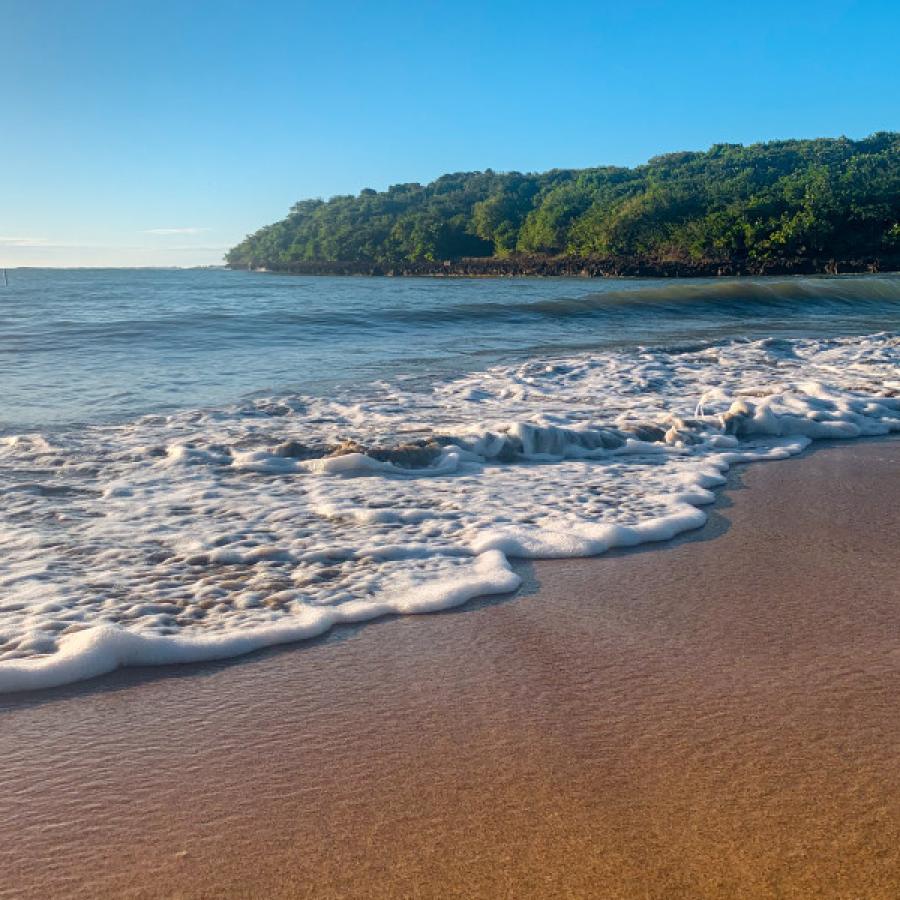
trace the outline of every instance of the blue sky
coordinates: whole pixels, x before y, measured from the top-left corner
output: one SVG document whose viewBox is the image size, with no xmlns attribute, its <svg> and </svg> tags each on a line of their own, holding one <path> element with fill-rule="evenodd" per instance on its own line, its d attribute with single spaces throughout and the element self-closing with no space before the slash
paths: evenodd
<svg viewBox="0 0 900 900">
<path fill-rule="evenodd" d="M 220 262 L 223 250 L 260 226 L 283 216 L 295 200 L 431 179 L 445 172 L 484 169 L 527 171 L 606 164 L 637 164 L 661 152 L 790 137 L 863 136 L 877 130 L 900 130 L 900 4 L 894 0 L 725 3 L 641 1 L 629 2 L 293 2 L 221 0 L 0 0 L 0 265 L 188 265 Z"/>
</svg>

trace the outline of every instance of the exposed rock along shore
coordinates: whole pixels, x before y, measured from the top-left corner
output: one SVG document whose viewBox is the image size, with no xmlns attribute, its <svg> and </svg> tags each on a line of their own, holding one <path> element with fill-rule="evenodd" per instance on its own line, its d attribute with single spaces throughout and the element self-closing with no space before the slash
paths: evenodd
<svg viewBox="0 0 900 900">
<path fill-rule="evenodd" d="M 900 254 L 841 260 L 822 258 L 790 258 L 762 261 L 743 259 L 721 260 L 664 260 L 637 257 L 613 258 L 564 256 L 513 255 L 508 257 L 475 257 L 441 261 L 420 261 L 389 264 L 358 260 L 344 261 L 310 261 L 275 266 L 264 262 L 229 266 L 235 269 L 245 269 L 303 275 L 434 276 L 483 277 L 559 276 L 574 277 L 691 277 L 838 274 L 890 272 L 900 271 Z"/>
</svg>

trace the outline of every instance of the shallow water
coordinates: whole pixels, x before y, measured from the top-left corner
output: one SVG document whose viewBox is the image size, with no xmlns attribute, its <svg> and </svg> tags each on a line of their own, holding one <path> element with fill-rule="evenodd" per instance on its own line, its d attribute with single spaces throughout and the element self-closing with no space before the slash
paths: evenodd
<svg viewBox="0 0 900 900">
<path fill-rule="evenodd" d="M 0 692 L 63 683 L 129 664 L 177 662 L 238 655 L 257 647 L 317 635 L 338 623 L 367 620 L 391 612 L 426 612 L 518 586 L 508 558 L 580 556 L 668 537 L 706 521 L 702 509 L 732 462 L 792 456 L 814 439 L 886 434 L 900 429 L 899 278 L 891 276 L 765 281 L 487 281 L 294 278 L 231 272 L 33 272 L 14 272 L 3 308 L 3 434 L 0 438 Z"/>
</svg>

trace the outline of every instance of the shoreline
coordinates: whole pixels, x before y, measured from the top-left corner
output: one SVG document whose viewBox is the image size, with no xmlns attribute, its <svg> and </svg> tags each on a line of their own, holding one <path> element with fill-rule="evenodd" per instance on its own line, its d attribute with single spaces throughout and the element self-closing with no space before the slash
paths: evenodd
<svg viewBox="0 0 900 900">
<path fill-rule="evenodd" d="M 37 693 L 101 678 L 122 669 L 201 664 L 242 658 L 270 647 L 290 646 L 315 640 L 342 626 L 356 627 L 397 615 L 421 615 L 456 609 L 485 596 L 515 596 L 523 582 L 515 567 L 552 559 L 577 559 L 606 555 L 618 549 L 666 543 L 687 532 L 704 527 L 709 517 L 707 509 L 727 480 L 727 474 L 734 466 L 759 461 L 778 461 L 802 454 L 810 445 L 810 438 L 800 437 L 802 450 L 792 446 L 790 440 L 763 453 L 714 465 L 715 479 L 707 484 L 699 475 L 693 486 L 693 497 L 683 497 L 657 517 L 631 525 L 621 525 L 604 542 L 604 549 L 591 552 L 538 553 L 521 555 L 507 549 L 495 548 L 475 554 L 470 572 L 444 586 L 421 602 L 413 595 L 401 594 L 380 604 L 374 612 L 367 610 L 345 613 L 340 607 L 322 609 L 319 618 L 288 619 L 268 627 L 233 630 L 223 635 L 197 638 L 148 635 L 117 627 L 87 628 L 67 638 L 53 655 L 22 660 L 0 661 L 0 696 Z"/>
<path fill-rule="evenodd" d="M 900 685 L 896 592 L 900 440 L 885 438 L 815 445 L 799 457 L 771 464 L 733 467 L 704 527 L 667 542 L 588 558 L 518 564 L 527 582 L 519 595 L 477 600 L 455 610 L 337 629 L 317 640 L 219 663 L 120 671 L 91 682 L 0 699 L 0 752 L 5 760 L 0 825 L 9 860 L 0 897 L 305 896 L 564 896 L 657 897 L 894 896 L 900 884 L 900 788 L 895 757 L 900 735 L 894 702 Z"/>
<path fill-rule="evenodd" d="M 370 261 L 312 261 L 283 266 L 264 264 L 226 264 L 225 268 L 238 271 L 315 276 L 429 277 L 468 278 L 558 277 L 565 278 L 637 278 L 662 279 L 746 277 L 832 276 L 853 274 L 888 275 L 900 272 L 900 257 L 892 256 L 883 257 L 869 256 L 857 259 L 801 258 L 754 262 L 747 260 L 661 260 L 649 258 L 600 258 L 571 256 L 551 257 L 528 255 L 512 255 L 508 257 L 475 257 L 452 260 L 385 263 Z"/>
</svg>

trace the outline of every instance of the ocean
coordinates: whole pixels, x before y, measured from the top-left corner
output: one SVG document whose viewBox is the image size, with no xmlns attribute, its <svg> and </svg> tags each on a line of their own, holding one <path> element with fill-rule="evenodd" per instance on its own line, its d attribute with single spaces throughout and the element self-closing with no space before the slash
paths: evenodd
<svg viewBox="0 0 900 900">
<path fill-rule="evenodd" d="M 321 634 L 335 625 L 447 608 L 479 595 L 514 591 L 519 582 L 510 559 L 596 555 L 607 549 L 663 540 L 705 523 L 707 506 L 732 463 L 782 459 L 800 452 L 813 440 L 882 435 L 900 430 L 900 275 L 659 281 L 661 280 L 312 278 L 217 270 L 11 270 L 0 305 L 0 692 L 42 688 L 92 677 L 121 666 L 209 660 Z"/>
</svg>

